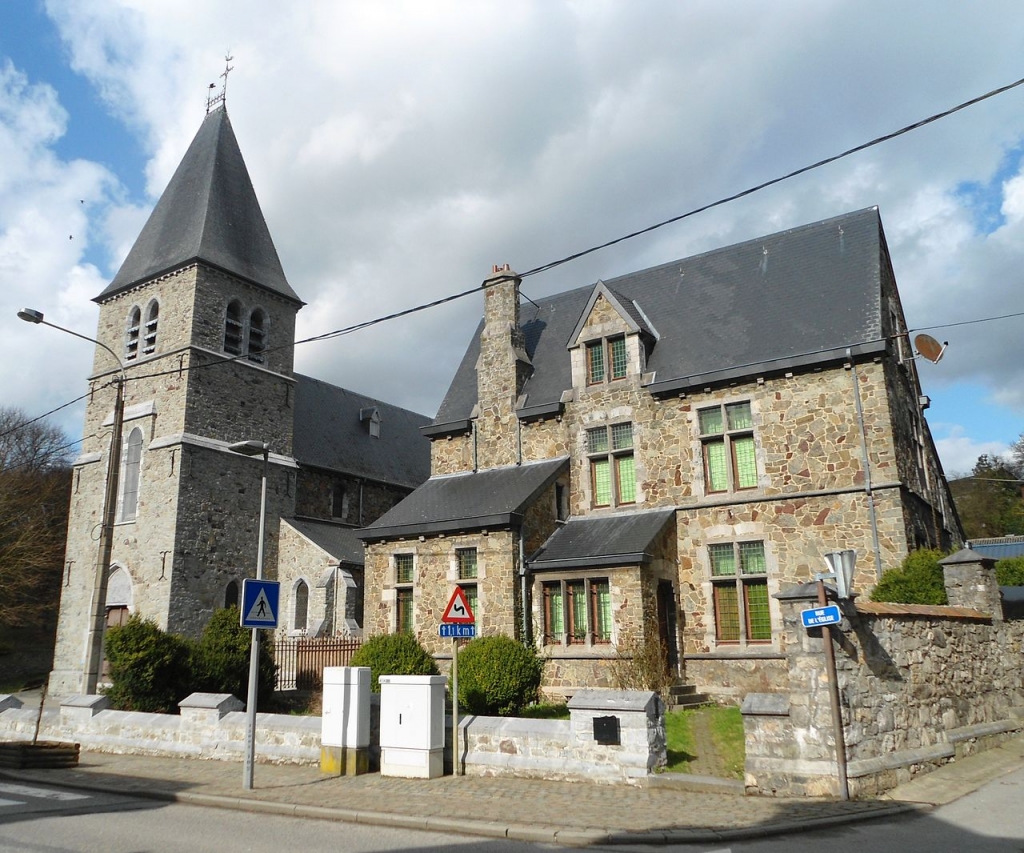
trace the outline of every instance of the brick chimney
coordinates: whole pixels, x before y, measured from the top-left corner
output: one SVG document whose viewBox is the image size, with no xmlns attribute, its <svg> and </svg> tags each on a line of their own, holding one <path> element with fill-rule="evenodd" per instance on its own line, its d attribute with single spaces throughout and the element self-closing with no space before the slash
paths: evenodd
<svg viewBox="0 0 1024 853">
<path fill-rule="evenodd" d="M 516 402 L 533 367 L 526 352 L 524 336 L 519 324 L 520 305 L 519 292 L 521 280 L 508 264 L 494 266 L 490 277 L 484 282 L 485 320 L 480 342 L 480 353 L 477 366 L 478 402 L 476 416 L 477 468 L 490 468 L 514 464 L 519 461 L 519 423 L 515 413 Z"/>
</svg>

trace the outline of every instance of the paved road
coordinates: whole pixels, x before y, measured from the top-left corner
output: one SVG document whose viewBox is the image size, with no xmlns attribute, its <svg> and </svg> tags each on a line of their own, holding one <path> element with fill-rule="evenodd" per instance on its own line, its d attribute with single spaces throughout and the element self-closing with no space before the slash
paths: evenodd
<svg viewBox="0 0 1024 853">
<path fill-rule="evenodd" d="M 975 853 L 1021 853 L 1024 849 L 1024 767 L 992 781 L 973 793 L 939 808 L 889 819 L 838 826 L 825 830 L 719 844 L 681 845 L 670 847 L 678 853 L 823 853 Z M 669 848 L 629 845 L 612 847 L 617 853 L 662 853 Z"/>
<path fill-rule="evenodd" d="M 413 830 L 351 824 L 141 800 L 119 795 L 75 793 L 76 799 L 65 799 L 67 792 L 34 783 L 20 791 L 0 791 L 0 853 L 162 853 L 281 853 L 285 851 L 332 851 L 336 853 L 378 853 L 407 850 L 428 853 L 451 851 L 459 853 L 534 853 L 542 847 L 524 842 L 490 840 Z"/>
</svg>

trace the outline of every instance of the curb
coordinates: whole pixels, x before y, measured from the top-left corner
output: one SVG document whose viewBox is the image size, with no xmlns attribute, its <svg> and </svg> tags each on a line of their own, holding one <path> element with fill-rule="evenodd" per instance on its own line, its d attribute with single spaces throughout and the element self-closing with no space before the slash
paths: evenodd
<svg viewBox="0 0 1024 853">
<path fill-rule="evenodd" d="M 117 786 L 94 783 L 85 780 L 41 779 L 39 774 L 22 774 L 0 769 L 0 778 L 54 785 L 62 787 L 165 802 L 174 802 L 221 809 L 406 829 L 443 832 L 452 834 L 578 847 L 597 845 L 644 845 L 657 846 L 744 840 L 799 833 L 914 812 L 928 811 L 931 807 L 913 803 L 880 803 L 878 808 L 826 817 L 741 828 L 703 828 L 630 831 L 612 828 L 589 829 L 415 815 L 296 804 L 226 795 L 137 789 L 132 786 Z"/>
</svg>

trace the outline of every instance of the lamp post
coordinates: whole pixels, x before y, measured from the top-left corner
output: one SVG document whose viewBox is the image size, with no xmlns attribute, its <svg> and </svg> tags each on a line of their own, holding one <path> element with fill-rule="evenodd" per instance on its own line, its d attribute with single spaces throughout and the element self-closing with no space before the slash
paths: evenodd
<svg viewBox="0 0 1024 853">
<path fill-rule="evenodd" d="M 27 307 L 17 313 L 18 317 L 26 322 L 45 325 L 90 342 L 102 348 L 111 356 L 118 366 L 118 375 L 114 381 L 116 394 L 99 543 L 95 567 L 90 608 L 90 620 L 86 640 L 85 668 L 83 675 L 82 691 L 86 694 L 96 694 L 102 662 L 102 652 L 106 618 L 107 575 L 112 556 L 114 519 L 118 489 L 124 413 L 125 366 L 113 350 L 102 342 L 74 331 L 46 321 L 42 312 Z"/>
<path fill-rule="evenodd" d="M 243 770 L 243 786 L 245 790 L 252 790 L 254 773 L 256 708 L 259 653 L 259 637 L 257 628 L 252 628 L 251 633 L 250 661 L 246 708 L 246 751 Z M 264 442 L 251 440 L 232 444 L 227 448 L 233 452 L 249 456 L 262 455 L 263 459 L 259 523 L 256 579 L 261 580 L 263 576 L 264 542 L 269 445 Z"/>
</svg>

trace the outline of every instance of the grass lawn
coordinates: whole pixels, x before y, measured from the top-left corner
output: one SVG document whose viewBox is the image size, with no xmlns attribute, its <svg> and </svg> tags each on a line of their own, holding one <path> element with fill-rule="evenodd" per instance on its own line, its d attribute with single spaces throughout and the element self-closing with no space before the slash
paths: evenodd
<svg viewBox="0 0 1024 853">
<path fill-rule="evenodd" d="M 737 779 L 743 778 L 745 754 L 742 718 L 737 706 L 724 707 L 708 705 L 697 708 L 674 711 L 665 714 L 668 765 L 665 772 L 687 773 Z"/>
</svg>

